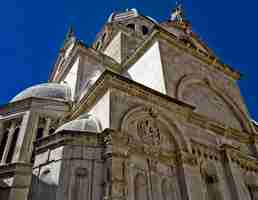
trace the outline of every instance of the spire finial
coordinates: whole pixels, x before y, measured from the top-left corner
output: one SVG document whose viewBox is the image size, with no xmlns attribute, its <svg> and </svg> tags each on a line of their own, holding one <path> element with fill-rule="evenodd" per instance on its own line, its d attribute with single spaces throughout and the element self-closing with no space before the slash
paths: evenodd
<svg viewBox="0 0 258 200">
<path fill-rule="evenodd" d="M 75 33 L 74 29 L 72 25 L 70 25 L 66 36 L 66 39 L 70 39 L 70 38 L 75 36 Z"/>
<path fill-rule="evenodd" d="M 176 7 L 173 11 L 171 15 L 171 21 L 175 21 L 181 23 L 185 20 L 185 17 L 181 1 L 176 1 Z"/>
</svg>

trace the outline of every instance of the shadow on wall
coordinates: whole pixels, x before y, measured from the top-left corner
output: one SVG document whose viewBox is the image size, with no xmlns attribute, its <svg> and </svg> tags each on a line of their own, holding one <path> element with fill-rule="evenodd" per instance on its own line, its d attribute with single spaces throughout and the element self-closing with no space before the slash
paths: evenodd
<svg viewBox="0 0 258 200">
<path fill-rule="evenodd" d="M 4 200 L 9 198 L 10 187 L 0 180 L 0 200 Z"/>
<path fill-rule="evenodd" d="M 55 185 L 47 183 L 41 180 L 40 179 L 40 178 L 34 175 L 33 174 L 30 194 L 28 199 L 31 200 L 56 200 L 56 196 L 57 188 L 59 188 Z"/>
</svg>

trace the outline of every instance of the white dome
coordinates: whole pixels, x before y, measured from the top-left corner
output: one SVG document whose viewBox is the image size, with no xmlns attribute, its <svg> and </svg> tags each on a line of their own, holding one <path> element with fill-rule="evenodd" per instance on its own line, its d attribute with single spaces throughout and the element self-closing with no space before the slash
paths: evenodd
<svg viewBox="0 0 258 200">
<path fill-rule="evenodd" d="M 98 133 L 102 132 L 101 131 L 101 125 L 99 121 L 99 120 L 92 115 L 88 114 L 85 114 L 79 117 L 79 118 L 69 122 L 65 124 L 60 127 L 55 131 L 56 133 L 64 130 L 77 131 L 81 132 L 82 131 Z"/>
<path fill-rule="evenodd" d="M 45 98 L 58 99 L 68 101 L 72 100 L 71 99 L 71 91 L 70 87 L 66 85 L 62 85 L 57 83 L 43 83 L 45 84 L 41 84 L 30 87 L 24 90 L 14 97 L 10 102 L 14 102 L 26 99 L 32 97 L 38 97 Z"/>
</svg>

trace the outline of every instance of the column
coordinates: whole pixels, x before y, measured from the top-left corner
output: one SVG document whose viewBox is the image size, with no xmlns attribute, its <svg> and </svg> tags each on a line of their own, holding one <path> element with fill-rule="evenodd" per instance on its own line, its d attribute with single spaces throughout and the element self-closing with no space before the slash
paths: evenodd
<svg viewBox="0 0 258 200">
<path fill-rule="evenodd" d="M 11 125 L 9 130 L 8 137 L 4 152 L 2 157 L 1 164 L 6 164 L 6 160 L 11 146 L 12 141 L 16 126 L 16 122 L 14 121 L 12 121 Z"/>
<path fill-rule="evenodd" d="M 44 129 L 43 136 L 43 137 L 47 137 L 49 134 L 50 127 L 51 125 L 51 120 L 52 122 L 51 118 L 45 118 L 46 122 Z"/>
<path fill-rule="evenodd" d="M 4 122 L 0 120 L 0 146 L 3 138 L 4 132 Z"/>
<path fill-rule="evenodd" d="M 38 114 L 28 111 L 23 117 L 20 129 L 20 132 L 17 141 L 16 149 L 15 154 L 13 160 L 15 162 L 21 162 L 30 163 L 30 161 L 33 149 L 33 141 L 34 141 L 36 137 L 36 133 L 39 119 Z"/>
</svg>

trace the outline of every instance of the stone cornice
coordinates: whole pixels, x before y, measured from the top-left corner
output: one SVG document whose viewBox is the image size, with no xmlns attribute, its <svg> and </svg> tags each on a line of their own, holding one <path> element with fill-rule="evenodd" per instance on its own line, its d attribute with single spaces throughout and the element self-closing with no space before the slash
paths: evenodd
<svg viewBox="0 0 258 200">
<path fill-rule="evenodd" d="M 93 86 L 87 94 L 73 110 L 71 115 L 71 119 L 74 119 L 80 115 L 80 113 L 87 111 L 95 104 L 97 99 L 104 95 L 107 90 L 112 89 L 116 89 L 125 92 L 125 91 L 130 95 L 136 96 L 148 102 L 154 103 L 160 107 L 175 111 L 177 107 L 178 108 L 177 112 L 185 116 L 188 121 L 192 124 L 196 125 L 204 129 L 210 130 L 218 135 L 224 136 L 231 139 L 235 139 L 241 142 L 246 144 L 250 144 L 252 138 L 250 134 L 243 132 L 233 128 L 228 127 L 224 124 L 222 124 L 205 116 L 193 112 L 194 109 L 195 108 L 178 100 L 165 95 L 129 79 L 109 71 L 105 71 L 95 84 Z M 174 107 L 170 106 L 174 104 Z"/>
<path fill-rule="evenodd" d="M 224 136 L 231 139 L 235 139 L 243 143 L 250 144 L 252 137 L 249 133 L 244 132 L 227 126 L 226 125 L 214 120 L 212 120 L 207 117 L 203 115 L 200 115 L 196 113 L 192 112 L 189 116 L 188 121 L 189 122 L 200 127 L 204 129 L 210 130 L 218 135 Z"/>
<path fill-rule="evenodd" d="M 96 147 L 100 146 L 104 144 L 104 140 L 105 134 L 100 134 L 88 132 L 83 132 L 75 131 L 65 130 L 41 139 L 34 142 L 34 144 L 36 148 L 36 153 L 38 153 L 46 151 L 49 149 L 57 148 L 58 147 L 68 145 L 84 145 Z"/>
<path fill-rule="evenodd" d="M 73 109 L 71 118 L 73 119 L 79 116 L 81 112 L 87 111 L 96 103 L 95 101 L 109 89 L 117 89 L 124 92 L 126 91 L 128 94 L 142 98 L 157 105 L 167 105 L 167 109 L 171 109 L 171 105 L 175 105 L 178 110 L 184 110 L 184 113 L 188 113 L 194 109 L 194 107 L 190 105 L 171 97 L 154 90 L 136 82 L 113 72 L 106 70 L 97 81 L 86 95 L 87 96 L 83 97 L 79 104 Z"/>
<path fill-rule="evenodd" d="M 16 102 L 11 102 L 7 104 L 3 105 L 0 106 L 0 115 L 4 115 L 2 116 L 9 115 L 15 113 L 22 112 L 33 109 L 36 109 L 42 106 L 43 107 L 50 104 L 53 105 L 59 105 L 68 106 L 69 109 L 71 106 L 70 102 L 65 101 L 58 99 L 48 98 L 30 97 Z M 66 110 L 67 112 L 70 110 Z"/>
<path fill-rule="evenodd" d="M 252 171 L 258 173 L 258 162 L 257 158 L 247 155 L 244 153 L 240 151 L 236 148 L 232 146 L 228 145 L 223 145 L 221 148 L 221 152 L 224 153 L 225 158 L 236 164 L 241 168 L 246 171 Z"/>
<path fill-rule="evenodd" d="M 63 65 L 62 69 L 57 76 L 54 76 L 58 69 L 60 64 L 60 59 L 58 59 L 56 63 L 53 71 L 51 76 L 50 77 L 49 81 L 59 82 L 63 77 L 66 73 L 66 72 L 70 70 L 71 66 L 72 66 L 76 59 L 80 55 L 87 55 L 96 61 L 100 63 L 103 67 L 108 69 L 111 71 L 118 71 L 120 67 L 120 66 L 115 60 L 108 56 L 104 54 L 99 51 L 94 50 L 96 49 L 86 47 L 81 41 L 77 40 L 68 59 L 66 59 L 64 63 L 61 65 Z"/>
</svg>

